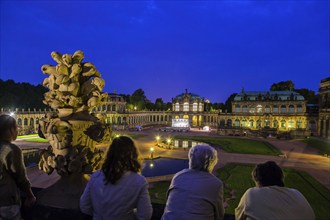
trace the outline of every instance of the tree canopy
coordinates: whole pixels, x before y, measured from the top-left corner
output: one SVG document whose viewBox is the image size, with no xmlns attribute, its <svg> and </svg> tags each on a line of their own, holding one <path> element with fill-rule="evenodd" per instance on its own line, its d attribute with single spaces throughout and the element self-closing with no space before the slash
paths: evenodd
<svg viewBox="0 0 330 220">
<path fill-rule="evenodd" d="M 15 81 L 11 80 L 4 81 L 0 79 L 0 107 L 6 109 L 25 108 L 25 109 L 29 108 L 33 109 L 34 108 L 38 109 L 40 108 L 42 109 L 48 107 L 42 102 L 43 98 L 44 93 L 48 91 L 48 89 L 39 84 L 39 85 L 35 86 L 31 84 L 27 83 L 16 83 Z"/>
</svg>

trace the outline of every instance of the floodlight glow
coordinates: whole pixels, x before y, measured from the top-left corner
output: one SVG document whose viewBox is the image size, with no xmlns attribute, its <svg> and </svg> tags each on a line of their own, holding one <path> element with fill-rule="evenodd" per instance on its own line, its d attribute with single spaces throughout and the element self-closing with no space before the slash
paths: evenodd
<svg viewBox="0 0 330 220">
<path fill-rule="evenodd" d="M 118 133 L 115 137 L 117 138 L 121 136 L 119 135 Z"/>
<path fill-rule="evenodd" d="M 151 146 L 150 151 L 153 152 L 154 150 L 153 146 L 152 148 Z"/>
<path fill-rule="evenodd" d="M 160 136 L 156 136 L 156 140 L 159 141 L 160 140 Z"/>
<path fill-rule="evenodd" d="M 167 142 L 170 143 L 171 143 L 171 139 L 167 139 Z"/>
<path fill-rule="evenodd" d="M 10 112 L 9 114 L 12 118 L 13 116 L 14 118 L 15 114 L 14 112 Z"/>
<path fill-rule="evenodd" d="M 152 164 L 151 162 L 149 166 L 151 167 L 149 168 L 151 168 L 155 167 L 154 166 L 153 162 Z"/>
</svg>

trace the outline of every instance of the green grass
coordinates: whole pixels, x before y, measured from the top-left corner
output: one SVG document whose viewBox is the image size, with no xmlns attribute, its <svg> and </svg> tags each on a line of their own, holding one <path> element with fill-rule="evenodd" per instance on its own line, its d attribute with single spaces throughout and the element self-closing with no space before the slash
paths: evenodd
<svg viewBox="0 0 330 220">
<path fill-rule="evenodd" d="M 304 172 L 292 169 L 286 168 L 282 170 L 284 170 L 285 179 L 285 183 L 287 187 L 294 188 L 300 191 L 310 203 L 316 215 L 316 219 L 330 219 L 330 213 L 327 208 L 330 207 L 330 191 L 308 174 Z M 250 165 L 228 164 L 222 168 L 217 171 L 217 176 L 224 182 L 225 186 L 224 197 L 229 199 L 230 195 L 228 192 L 234 190 L 235 198 L 228 201 L 229 207 L 226 208 L 226 213 L 230 214 L 234 214 L 234 210 L 237 206 L 241 197 L 248 188 L 256 186 L 255 185 L 251 178 L 251 173 L 255 165 Z"/>
<path fill-rule="evenodd" d="M 325 154 L 330 155 L 330 143 L 324 140 L 314 138 L 310 137 L 312 138 L 308 138 L 301 141 L 305 142 L 308 146 L 315 148 L 319 150 L 320 154 Z"/>
<path fill-rule="evenodd" d="M 168 181 L 161 181 L 163 182 L 158 182 L 150 184 L 149 191 L 150 196 L 151 200 L 152 203 L 165 204 L 166 204 L 166 197 L 167 191 L 170 185 L 170 182 Z"/>
<path fill-rule="evenodd" d="M 24 141 L 29 142 L 35 142 L 44 143 L 48 143 L 48 141 L 49 140 L 45 139 L 39 137 L 34 138 L 24 139 Z"/>
<path fill-rule="evenodd" d="M 22 135 L 17 137 L 17 138 L 21 138 L 24 139 L 25 138 L 38 137 L 38 134 L 30 134 L 28 135 Z"/>
<path fill-rule="evenodd" d="M 227 152 L 232 153 L 250 154 L 273 155 L 277 156 L 278 155 L 282 154 L 282 152 L 267 142 L 255 140 L 239 138 L 216 137 L 194 136 L 177 136 L 173 137 L 176 139 L 187 140 L 193 140 L 201 142 L 207 143 L 213 146 L 220 146 L 221 149 Z"/>
</svg>

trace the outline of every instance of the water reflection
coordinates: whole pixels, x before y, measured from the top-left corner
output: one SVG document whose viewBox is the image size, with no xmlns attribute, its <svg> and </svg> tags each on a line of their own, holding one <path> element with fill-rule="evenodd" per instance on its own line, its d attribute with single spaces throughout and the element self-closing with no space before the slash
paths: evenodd
<svg viewBox="0 0 330 220">
<path fill-rule="evenodd" d="M 188 160 L 175 159 L 161 158 L 157 158 L 159 159 L 149 160 L 144 160 L 144 166 L 142 170 L 142 175 L 146 176 L 144 177 L 160 176 L 172 174 L 174 174 L 181 170 L 189 167 L 189 163 Z"/>
</svg>

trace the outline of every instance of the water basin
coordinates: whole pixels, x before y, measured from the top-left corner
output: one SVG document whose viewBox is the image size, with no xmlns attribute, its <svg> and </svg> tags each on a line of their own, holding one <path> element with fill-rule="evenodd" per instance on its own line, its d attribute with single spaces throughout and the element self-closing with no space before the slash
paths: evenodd
<svg viewBox="0 0 330 220">
<path fill-rule="evenodd" d="M 174 174 L 184 169 L 189 167 L 189 161 L 187 160 L 176 159 L 162 158 L 156 158 L 158 159 L 148 160 L 144 160 L 144 167 L 142 170 L 142 175 L 146 177 L 150 177 L 167 175 Z"/>
</svg>

